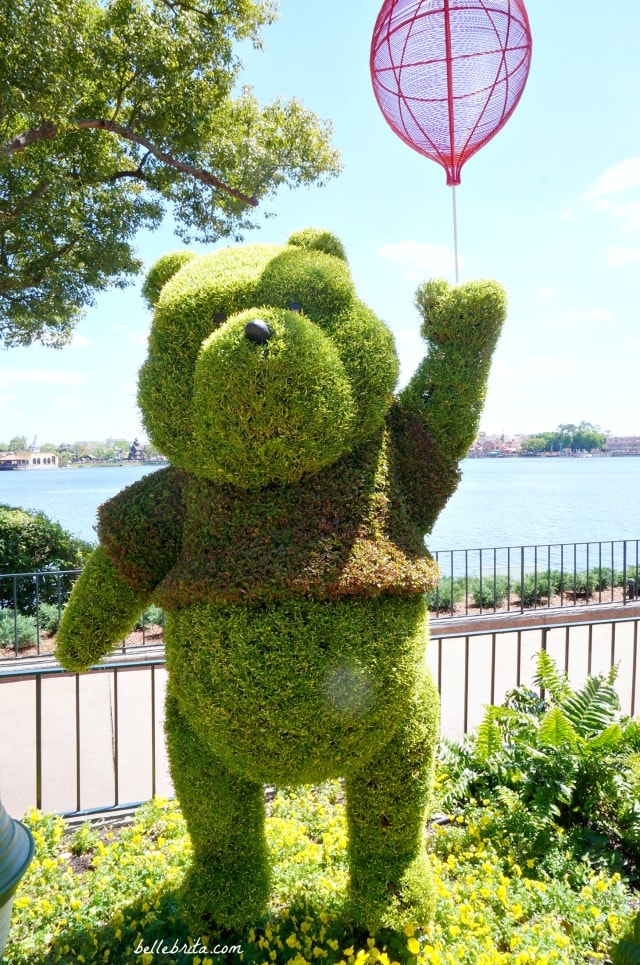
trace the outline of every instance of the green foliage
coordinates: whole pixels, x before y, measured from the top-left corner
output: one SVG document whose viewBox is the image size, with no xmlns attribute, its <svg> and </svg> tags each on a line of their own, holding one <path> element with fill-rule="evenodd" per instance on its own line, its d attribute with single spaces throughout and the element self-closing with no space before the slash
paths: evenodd
<svg viewBox="0 0 640 965">
<path fill-rule="evenodd" d="M 117 573 L 103 549 L 99 546 L 89 559 L 65 609 L 56 638 L 56 657 L 65 668 L 72 671 L 83 672 L 105 655 L 112 647 L 130 631 L 136 619 L 145 608 L 146 599 L 144 595 L 129 588 Z"/>
<path fill-rule="evenodd" d="M 436 588 L 428 591 L 426 595 L 427 606 L 432 612 L 443 611 L 453 611 L 456 605 L 464 596 L 466 584 L 464 578 L 441 577 Z"/>
<path fill-rule="evenodd" d="M 0 647 L 21 649 L 37 644 L 37 625 L 34 617 L 18 613 L 10 609 L 0 609 Z"/>
<path fill-rule="evenodd" d="M 134 630 L 141 630 L 146 627 L 153 626 L 164 626 L 164 612 L 160 607 L 152 604 L 149 608 L 148 606 L 134 625 Z"/>
<path fill-rule="evenodd" d="M 474 578 L 469 581 L 469 591 L 474 604 L 479 607 L 489 609 L 500 607 L 505 603 L 510 587 L 510 582 L 508 578 L 500 575 L 496 575 L 492 577 Z"/>
<path fill-rule="evenodd" d="M 571 424 L 562 424 L 554 431 L 548 431 L 536 434 L 523 441 L 522 449 L 529 452 L 560 451 L 567 449 L 574 451 L 591 451 L 595 449 L 603 449 L 606 442 L 606 435 L 590 423 L 582 421 L 578 426 Z"/>
<path fill-rule="evenodd" d="M 347 258 L 344 247 L 341 242 L 335 235 L 328 231 L 314 228 L 308 228 L 297 231 L 291 234 L 287 241 L 288 245 L 321 251 L 327 254 L 338 258 L 346 262 Z"/>
<path fill-rule="evenodd" d="M 293 784 L 340 774 L 346 777 L 352 912 L 357 922 L 370 927 L 403 923 L 433 902 L 420 833 L 431 785 L 431 759 L 436 738 L 438 698 L 432 683 L 420 668 L 428 614 L 420 597 L 404 600 L 382 595 L 378 600 L 362 602 L 293 599 L 261 607 L 193 606 L 168 613 L 165 635 L 170 695 L 166 728 L 175 786 L 189 826 L 196 862 L 185 883 L 185 901 L 200 926 L 208 914 L 220 925 L 235 929 L 264 906 L 268 889 L 268 864 L 262 841 L 263 783 Z M 249 880 L 237 870 L 248 867 Z M 256 653 L 267 658 L 256 666 Z M 203 798 L 203 781 L 210 788 Z"/>
<path fill-rule="evenodd" d="M 518 588 L 522 604 L 525 606 L 534 606 L 542 599 L 547 599 L 554 594 L 559 587 L 559 583 L 555 583 L 551 574 L 547 572 L 541 572 L 537 573 L 529 573 L 525 574 L 524 579 Z"/>
<path fill-rule="evenodd" d="M 523 687 L 511 692 L 502 707 L 489 706 L 477 734 L 459 744 L 445 743 L 443 766 L 448 778 L 444 804 L 448 808 L 469 798 L 500 800 L 508 817 L 507 828 L 523 860 L 540 855 L 563 833 L 570 836 L 575 849 L 595 862 L 609 863 L 637 876 L 640 869 L 640 809 L 637 773 L 640 748 L 640 724 L 619 715 L 619 701 L 614 687 L 615 668 L 608 674 L 589 676 L 581 688 L 575 690 L 547 653 L 540 652 L 535 683 L 545 695 L 544 700 Z"/>
<path fill-rule="evenodd" d="M 75 569 L 81 568 L 93 548 L 89 544 L 75 537 L 41 512 L 33 512 L 0 504 L 0 574 L 16 574 Z M 35 578 L 24 578 L 16 580 L 14 600 L 13 580 L 0 578 L 0 606 L 17 606 L 19 610 L 32 613 L 37 601 L 57 603 L 60 597 L 65 600 L 71 585 L 66 581 L 40 579 L 36 582 Z"/>
<path fill-rule="evenodd" d="M 17 893 L 5 957 L 13 965 L 68 965 L 70 961 L 133 963 L 147 960 L 143 950 L 158 941 L 170 950 L 153 954 L 168 965 L 240 960 L 250 965 L 323 962 L 327 965 L 419 965 L 442 962 L 473 965 L 561 962 L 565 965 L 584 965 L 589 961 L 625 962 L 611 946 L 620 940 L 633 943 L 633 893 L 618 876 L 595 871 L 564 845 L 542 861 L 521 867 L 493 808 L 467 807 L 458 821 L 427 830 L 431 849 L 431 872 L 438 895 L 434 922 L 417 919 L 404 928 L 376 930 L 374 934 L 354 926 L 348 915 L 347 819 L 343 788 L 335 781 L 321 787 L 279 791 L 272 800 L 264 827 L 272 866 L 272 895 L 266 915 L 227 935 L 214 931 L 195 935 L 177 912 L 175 898 L 192 850 L 178 803 L 154 799 L 137 810 L 129 827 L 84 826 L 69 840 L 62 818 L 31 811 L 25 818 L 36 841 L 36 855 Z M 197 937 L 200 943 L 199 954 L 171 951 L 174 942 L 193 949 Z"/>
<path fill-rule="evenodd" d="M 312 474 L 333 463 L 348 449 L 355 412 L 351 388 L 334 343 L 321 330 L 294 312 L 262 308 L 258 316 L 267 323 L 271 332 L 270 340 L 260 347 L 245 336 L 245 325 L 257 316 L 255 309 L 236 315 L 204 342 L 196 365 L 193 395 L 194 437 L 189 456 L 192 470 L 199 476 L 249 489 L 258 489 L 272 482 L 295 483 L 305 474 Z"/>
<path fill-rule="evenodd" d="M 506 295 L 499 285 L 490 281 L 476 281 L 453 287 L 443 280 L 433 280 L 421 285 L 416 294 L 416 305 L 423 318 L 421 331 L 429 346 L 428 356 L 399 397 L 412 412 L 421 412 L 427 428 L 454 462 L 463 457 L 477 435 L 480 415 L 485 395 L 491 360 L 506 314 Z"/>
<path fill-rule="evenodd" d="M 62 607 L 56 604 L 48 603 L 41 603 L 38 608 L 37 615 L 37 620 L 40 630 L 52 635 L 56 633 L 59 626 L 62 613 Z"/>
<path fill-rule="evenodd" d="M 69 848 L 70 852 L 76 856 L 85 855 L 94 852 L 100 838 L 99 834 L 93 827 L 90 822 L 87 821 L 75 832 L 71 841 Z"/>
<path fill-rule="evenodd" d="M 614 965 L 640 965 L 640 912 L 638 912 L 627 933 L 613 949 L 611 953 L 611 960 Z"/>
<path fill-rule="evenodd" d="M 135 3 L 122 0 L 43 0 L 35 6 L 25 0 L 0 5 L 0 74 L 4 82 L 0 98 L 0 241 L 5 269 L 0 286 L 0 337 L 7 345 L 67 340 L 82 308 L 92 303 L 94 293 L 112 284 L 121 286 L 142 267 L 131 244 L 139 228 L 155 228 L 170 208 L 181 237 L 212 241 L 253 228 L 252 208 L 281 187 L 320 183 L 340 171 L 339 155 L 330 146 L 331 127 L 294 99 L 261 105 L 250 88 L 240 88 L 236 41 L 250 41 L 259 46 L 261 29 L 275 18 L 273 4 L 259 0 L 239 0 L 222 6 L 217 0 Z"/>
<path fill-rule="evenodd" d="M 184 250 L 163 255 L 155 262 L 147 274 L 142 287 L 142 293 L 150 309 L 154 308 L 162 290 L 167 281 L 185 264 L 196 256 L 191 252 Z"/>
</svg>

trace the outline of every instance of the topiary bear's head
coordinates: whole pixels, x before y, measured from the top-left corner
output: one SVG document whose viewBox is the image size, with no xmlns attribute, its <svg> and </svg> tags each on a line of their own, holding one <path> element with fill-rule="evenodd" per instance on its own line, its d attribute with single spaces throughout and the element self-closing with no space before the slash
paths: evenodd
<svg viewBox="0 0 640 965">
<path fill-rule="evenodd" d="M 162 257 L 150 270 L 143 291 L 155 311 L 147 359 L 140 372 L 138 398 L 149 437 L 174 465 L 211 480 L 251 489 L 271 483 L 292 483 L 331 464 L 381 428 L 399 370 L 391 332 L 357 297 L 341 242 L 330 233 L 308 228 L 291 236 L 286 246 L 262 245 L 237 246 L 199 257 L 183 252 Z"/>
</svg>

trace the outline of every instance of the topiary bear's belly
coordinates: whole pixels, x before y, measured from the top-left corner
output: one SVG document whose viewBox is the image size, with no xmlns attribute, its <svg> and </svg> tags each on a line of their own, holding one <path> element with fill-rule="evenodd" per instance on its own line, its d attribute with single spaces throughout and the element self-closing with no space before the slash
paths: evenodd
<svg viewBox="0 0 640 965">
<path fill-rule="evenodd" d="M 301 599 L 255 606 L 196 605 L 167 614 L 166 647 L 170 690 L 188 723 L 226 765 L 259 782 L 305 783 L 357 770 L 389 740 L 399 722 L 409 716 L 423 672 L 428 629 L 426 605 L 421 597 L 403 598 L 384 596 L 371 600 L 343 600 L 331 602 Z"/>
</svg>

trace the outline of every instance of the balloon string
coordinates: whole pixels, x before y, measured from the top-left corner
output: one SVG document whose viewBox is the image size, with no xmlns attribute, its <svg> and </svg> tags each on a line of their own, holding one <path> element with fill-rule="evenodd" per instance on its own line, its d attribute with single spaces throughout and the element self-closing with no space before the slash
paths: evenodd
<svg viewBox="0 0 640 965">
<path fill-rule="evenodd" d="M 456 197 L 455 190 L 455 185 L 452 185 L 453 211 L 453 224 L 454 246 L 455 268 L 455 281 L 457 285 L 459 280 L 458 261 L 458 250 L 457 227 Z"/>
</svg>

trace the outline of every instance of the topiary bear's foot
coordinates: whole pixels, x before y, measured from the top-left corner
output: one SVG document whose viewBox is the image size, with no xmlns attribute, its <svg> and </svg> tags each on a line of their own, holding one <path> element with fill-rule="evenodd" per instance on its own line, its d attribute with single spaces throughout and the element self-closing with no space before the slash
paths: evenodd
<svg viewBox="0 0 640 965">
<path fill-rule="evenodd" d="M 178 700 L 169 692 L 166 705 L 166 732 L 172 775 L 193 848 L 193 859 L 182 885 L 181 900 L 185 920 L 196 933 L 216 934 L 223 930 L 239 930 L 260 915 L 265 908 L 269 890 L 269 863 L 264 831 L 265 804 L 263 787 L 229 771 L 211 752 L 203 735 L 191 726 L 182 711 Z"/>
<path fill-rule="evenodd" d="M 380 867 L 380 873 L 374 865 L 364 878 L 352 876 L 349 894 L 348 913 L 355 923 L 373 933 L 385 928 L 400 929 L 407 925 L 424 924 L 432 920 L 435 912 L 436 893 L 430 864 L 426 854 L 418 854 L 406 867 L 399 880 L 394 882 Z M 397 866 L 397 859 L 389 862 L 390 866 Z"/>
<path fill-rule="evenodd" d="M 232 866 L 230 862 L 214 855 L 196 857 L 185 875 L 179 894 L 179 900 L 184 918 L 194 933 L 218 936 L 224 932 L 237 939 L 248 922 L 255 922 L 265 910 L 269 891 L 269 876 L 265 866 L 258 856 L 247 855 L 245 861 L 237 854 Z"/>
</svg>

